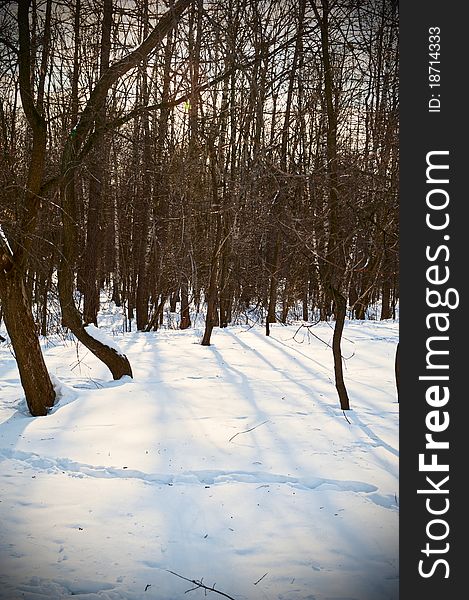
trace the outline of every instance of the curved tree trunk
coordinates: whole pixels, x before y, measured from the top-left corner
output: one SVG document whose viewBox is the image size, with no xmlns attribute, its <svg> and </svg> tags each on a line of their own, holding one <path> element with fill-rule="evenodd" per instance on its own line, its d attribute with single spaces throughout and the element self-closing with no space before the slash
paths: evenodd
<svg viewBox="0 0 469 600">
<path fill-rule="evenodd" d="M 117 380 L 126 375 L 133 377 L 131 366 L 126 356 L 120 354 L 113 349 L 97 340 L 87 333 L 81 315 L 75 305 L 73 298 L 73 277 L 71 271 L 63 259 L 58 271 L 58 280 L 59 296 L 62 314 L 62 325 L 68 328 L 82 344 L 86 347 L 99 359 L 104 362 L 111 372 L 114 380 Z"/>
<path fill-rule="evenodd" d="M 30 302 L 24 286 L 23 278 L 16 272 L 5 273 L 1 269 L 0 274 L 0 298 L 2 303 L 4 320 L 13 348 L 29 411 L 34 416 L 43 416 L 47 414 L 49 408 L 54 405 L 56 395 L 48 373 L 38 339 Z"/>
<path fill-rule="evenodd" d="M 62 315 L 62 325 L 70 330 L 80 342 L 86 346 L 96 357 L 106 364 L 115 380 L 119 379 L 125 375 L 132 377 L 132 370 L 127 357 L 118 353 L 113 349 L 100 342 L 88 334 L 85 328 L 82 316 L 76 307 L 74 300 L 74 267 L 76 260 L 77 237 L 76 224 L 76 210 L 74 190 L 74 175 L 71 171 L 64 181 L 61 191 L 63 211 L 63 230 L 62 253 L 57 275 L 59 296 Z"/>
<path fill-rule="evenodd" d="M 27 185 L 22 200 L 24 212 L 19 224 L 17 238 L 12 248 L 0 236 L 0 296 L 5 324 L 11 341 L 28 407 L 33 416 L 46 415 L 50 406 L 54 405 L 56 395 L 43 357 L 33 316 L 31 300 L 28 296 L 25 285 L 25 274 L 27 270 L 41 206 L 40 190 L 44 172 L 47 135 L 46 123 L 42 113 L 44 88 L 49 53 L 51 4 L 48 0 L 43 35 L 43 50 L 36 102 L 31 84 L 32 78 L 31 43 L 29 25 L 30 1 L 25 1 L 18 4 L 19 51 L 18 56 L 20 94 L 23 110 L 28 122 L 32 139 L 31 157 L 28 167 Z"/>
</svg>

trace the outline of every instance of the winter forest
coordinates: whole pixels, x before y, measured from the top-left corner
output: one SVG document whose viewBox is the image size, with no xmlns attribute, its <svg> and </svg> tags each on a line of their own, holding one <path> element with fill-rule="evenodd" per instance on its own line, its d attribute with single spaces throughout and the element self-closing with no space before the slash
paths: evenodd
<svg viewBox="0 0 469 600">
<path fill-rule="evenodd" d="M 0 0 L 0 598 L 38 600 L 76 595 L 98 600 L 219 596 L 239 600 L 398 600 L 398 332 L 399 286 L 398 5 L 389 0 Z"/>
</svg>

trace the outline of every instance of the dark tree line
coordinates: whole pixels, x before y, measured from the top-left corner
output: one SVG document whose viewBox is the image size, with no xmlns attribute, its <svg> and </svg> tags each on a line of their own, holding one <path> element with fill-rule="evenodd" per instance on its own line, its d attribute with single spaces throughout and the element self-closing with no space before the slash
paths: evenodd
<svg viewBox="0 0 469 600">
<path fill-rule="evenodd" d="M 168 6 L 149 0 L 28 0 L 18 3 L 0 1 L 0 225 L 0 308 L 16 357 L 31 414 L 45 414 L 56 398 L 42 356 L 37 336 L 50 332 L 52 304 L 59 303 L 62 324 L 108 366 L 114 378 L 133 374 L 128 360 L 92 337 L 85 326 L 97 323 L 101 291 L 106 289 L 118 306 L 124 306 L 128 323 L 143 332 L 160 328 L 166 305 L 179 314 L 180 329 L 191 327 L 191 310 L 204 311 L 206 324 L 202 344 L 209 345 L 213 327 L 225 327 L 242 316 L 261 315 L 269 336 L 271 323 L 287 321 L 290 310 L 300 308 L 303 320 L 335 318 L 333 346 L 336 382 L 342 408 L 350 408 L 342 375 L 341 336 L 346 314 L 364 320 L 369 307 L 380 301 L 382 318 L 392 318 L 398 297 L 398 16 L 396 3 L 390 0 L 225 0 L 179 0 Z"/>
</svg>

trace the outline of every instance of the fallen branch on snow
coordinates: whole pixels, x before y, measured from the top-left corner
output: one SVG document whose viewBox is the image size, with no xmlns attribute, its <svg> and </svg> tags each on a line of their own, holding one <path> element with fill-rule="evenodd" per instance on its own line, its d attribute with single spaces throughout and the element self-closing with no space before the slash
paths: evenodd
<svg viewBox="0 0 469 600">
<path fill-rule="evenodd" d="M 232 436 L 229 440 L 230 443 L 236 436 L 252 431 L 257 428 L 266 423 L 270 421 L 268 420 L 265 421 L 251 428 L 244 431 L 239 432 Z"/>
<path fill-rule="evenodd" d="M 233 597 L 221 591 L 215 589 L 215 584 L 211 587 L 203 584 L 203 579 L 199 580 L 192 580 L 170 570 L 166 570 L 175 576 L 195 585 L 196 587 L 190 589 L 185 591 L 185 593 L 199 589 L 204 589 L 206 593 L 208 591 L 216 593 L 222 596 L 231 600 L 235 600 Z"/>
<path fill-rule="evenodd" d="M 265 578 L 268 574 L 268 572 L 267 572 L 255 582 L 254 585 L 256 585 Z"/>
</svg>

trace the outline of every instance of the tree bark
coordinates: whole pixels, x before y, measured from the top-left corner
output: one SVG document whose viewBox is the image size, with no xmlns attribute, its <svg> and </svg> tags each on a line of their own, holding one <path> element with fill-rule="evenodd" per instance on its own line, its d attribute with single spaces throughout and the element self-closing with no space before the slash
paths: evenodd
<svg viewBox="0 0 469 600">
<path fill-rule="evenodd" d="M 114 379 L 119 379 L 125 375 L 132 377 L 132 369 L 126 356 L 118 354 L 115 350 L 103 344 L 89 335 L 85 329 L 82 317 L 75 304 L 74 297 L 74 269 L 77 243 L 75 195 L 72 190 L 74 184 L 73 173 L 70 171 L 61 190 L 63 213 L 62 217 L 63 223 L 63 238 L 61 259 L 58 270 L 58 284 L 59 298 L 62 314 L 62 325 L 70 329 L 77 339 L 82 343 L 98 358 L 105 363 L 111 372 Z"/>
<path fill-rule="evenodd" d="M 45 45 L 42 58 L 39 91 L 36 105 L 31 84 L 31 46 L 29 26 L 29 1 L 19 2 L 18 9 L 19 51 L 18 55 L 20 92 L 23 109 L 32 133 L 32 151 L 28 169 L 27 184 L 23 199 L 24 212 L 21 219 L 17 241 L 12 250 L 5 243 L 0 244 L 0 296 L 5 324 L 12 344 L 29 410 L 33 416 L 46 415 L 49 407 L 53 406 L 56 395 L 42 353 L 32 312 L 31 301 L 27 294 L 25 284 L 25 276 L 31 251 L 33 235 L 37 227 L 38 216 L 41 206 L 41 198 L 39 194 L 44 172 L 47 133 L 45 120 L 42 114 L 42 104 L 43 84 L 48 58 L 48 41 L 50 34 L 50 3 L 47 4 L 47 14 L 44 35 Z"/>
<path fill-rule="evenodd" d="M 182 330 L 189 328 L 191 326 L 190 313 L 188 293 L 188 285 L 187 281 L 183 275 L 183 279 L 181 282 L 181 287 L 180 291 L 181 297 L 181 319 L 179 328 Z"/>
<path fill-rule="evenodd" d="M 205 346 L 209 346 L 212 332 L 216 322 L 217 318 L 218 283 L 219 275 L 219 256 L 222 249 L 222 242 L 221 238 L 222 230 L 222 221 L 220 201 L 218 195 L 218 180 L 216 168 L 216 159 L 212 143 L 210 141 L 210 162 L 212 185 L 212 209 L 216 216 L 216 227 L 215 240 L 211 262 L 209 284 L 207 294 L 207 308 L 205 329 L 201 345 Z"/>
<path fill-rule="evenodd" d="M 276 305 L 277 295 L 278 279 L 280 244 L 280 238 L 278 233 L 277 233 L 274 247 L 271 271 L 271 275 L 269 287 L 268 308 L 266 323 L 266 336 L 270 336 L 270 324 L 276 322 Z"/>
<path fill-rule="evenodd" d="M 89 168 L 91 176 L 89 183 L 89 197 L 86 242 L 83 273 L 84 295 L 83 319 L 85 324 L 93 323 L 97 326 L 97 317 L 100 306 L 100 286 L 98 280 L 98 261 L 102 255 L 103 245 L 101 224 L 105 185 L 108 168 L 108 150 L 101 139 L 93 150 L 92 162 Z M 99 72 L 100 76 L 109 68 L 113 14 L 112 0 L 104 0 L 103 11 Z M 107 117 L 104 103 L 95 117 L 96 126 L 103 126 Z"/>
<path fill-rule="evenodd" d="M 68 265 L 62 259 L 58 274 L 58 280 L 59 296 L 62 313 L 62 325 L 68 328 L 82 344 L 86 347 L 99 359 L 104 362 L 111 372 L 114 380 L 117 380 L 126 375 L 133 377 L 131 366 L 126 356 L 120 354 L 113 349 L 97 340 L 88 334 L 83 323 L 81 315 L 75 305 L 73 298 L 73 275 Z"/>
<path fill-rule="evenodd" d="M 226 328 L 229 323 L 229 317 L 231 301 L 231 292 L 229 278 L 230 277 L 228 268 L 229 258 L 229 245 L 228 240 L 230 235 L 225 223 L 223 234 L 225 241 L 222 252 L 220 274 L 219 297 L 219 323 L 221 328 Z"/>
<path fill-rule="evenodd" d="M 381 309 L 380 320 L 390 319 L 392 317 L 391 302 L 391 288 L 389 278 L 386 274 L 383 282 L 382 291 L 382 305 Z"/>
<path fill-rule="evenodd" d="M 344 234 L 340 227 L 340 216 L 343 209 L 340 205 L 337 144 L 338 113 L 336 100 L 330 48 L 330 7 L 329 0 L 321 0 L 322 14 L 320 15 L 315 2 L 311 4 L 320 28 L 322 57 L 324 72 L 324 91 L 327 119 L 326 146 L 327 158 L 327 178 L 329 213 L 329 235 L 326 252 L 327 261 L 322 273 L 326 299 L 330 292 L 335 304 L 335 325 L 333 339 L 333 349 L 335 380 L 336 387 L 339 397 L 341 407 L 344 411 L 350 409 L 349 400 L 343 377 L 343 373 L 341 353 L 341 341 L 346 315 L 346 300 L 343 294 L 346 260 L 341 242 L 341 238 Z"/>
<path fill-rule="evenodd" d="M 309 282 L 304 283 L 304 284 L 302 296 L 302 319 L 303 321 L 308 322 L 309 318 L 308 301 L 308 292 Z"/>
<path fill-rule="evenodd" d="M 207 308 L 205 329 L 203 338 L 201 344 L 203 346 L 210 346 L 211 335 L 216 321 L 217 299 L 218 262 L 217 250 L 215 249 L 212 259 L 210 274 L 210 279 L 207 297 Z"/>
<path fill-rule="evenodd" d="M 341 349 L 341 341 L 346 315 L 346 302 L 345 298 L 341 293 L 334 289 L 333 294 L 335 305 L 335 323 L 332 347 L 334 360 L 335 385 L 339 396 L 340 404 L 342 410 L 350 410 L 350 405 L 349 400 L 343 377 L 343 371 Z"/>
<path fill-rule="evenodd" d="M 136 233 L 137 245 L 135 253 L 137 264 L 136 311 L 136 323 L 138 331 L 145 331 L 148 324 L 150 288 L 148 280 L 148 249 L 149 225 L 150 221 L 149 210 L 153 193 L 153 185 L 152 167 L 153 160 L 150 133 L 149 116 L 145 113 L 142 118 L 143 142 L 142 165 L 145 176 L 139 183 L 137 190 L 137 196 L 135 200 L 135 210 L 134 225 Z M 139 91 L 143 104 L 148 104 L 150 91 L 147 74 L 147 62 L 146 58 L 142 61 L 139 85 Z M 143 38 L 147 38 L 149 25 L 148 8 L 148 1 L 146 0 L 142 3 L 143 15 Z M 137 144 L 142 145 L 141 140 L 136 140 Z"/>
<path fill-rule="evenodd" d="M 54 405 L 56 395 L 46 367 L 36 331 L 36 327 L 31 308 L 31 304 L 26 292 L 22 275 L 13 270 L 7 273 L 0 269 L 0 296 L 5 324 L 11 341 L 29 411 L 34 416 L 43 416 L 47 414 L 49 408 Z"/>
</svg>

